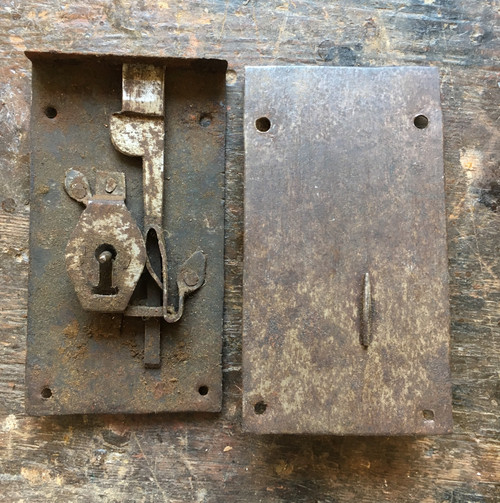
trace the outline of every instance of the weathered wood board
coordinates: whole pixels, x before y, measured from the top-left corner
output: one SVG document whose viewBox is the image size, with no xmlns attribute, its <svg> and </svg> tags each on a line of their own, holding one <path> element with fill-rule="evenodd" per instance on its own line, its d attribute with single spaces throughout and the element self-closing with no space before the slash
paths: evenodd
<svg viewBox="0 0 500 503">
<path fill-rule="evenodd" d="M 500 51 L 498 3 L 493 0 L 319 1 L 236 1 L 176 2 L 156 0 L 73 1 L 7 0 L 0 7 L 0 149 L 2 176 L 0 198 L 0 501 L 41 501 L 297 502 L 398 501 L 413 502 L 497 502 L 500 498 L 499 412 L 500 392 L 500 321 L 499 202 L 500 195 L 499 146 Z M 451 317 L 451 368 L 453 388 L 454 434 L 445 437 L 413 438 L 255 436 L 241 433 L 241 327 L 243 151 L 243 69 L 245 65 L 296 64 L 359 66 L 428 65 L 439 67 L 443 108 Z M 226 153 L 226 298 L 224 326 L 224 403 L 221 415 L 79 416 L 60 418 L 34 418 L 24 415 L 24 373 L 26 330 L 29 198 L 29 114 L 31 67 L 23 52 L 28 49 L 91 53 L 227 59 L 228 123 Z"/>
</svg>

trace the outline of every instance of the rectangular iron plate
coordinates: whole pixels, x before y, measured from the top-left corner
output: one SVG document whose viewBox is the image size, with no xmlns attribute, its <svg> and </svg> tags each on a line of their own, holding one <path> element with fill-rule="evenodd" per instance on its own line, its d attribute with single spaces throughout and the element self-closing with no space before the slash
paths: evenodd
<svg viewBox="0 0 500 503">
<path fill-rule="evenodd" d="M 442 121 L 438 70 L 431 68 L 250 67 L 246 69 L 245 110 L 245 222 L 243 368 L 243 421 L 245 430 L 258 433 L 304 433 L 350 435 L 391 435 L 447 433 L 452 427 L 449 363 L 449 315 L 443 169 Z M 366 327 L 361 323 L 365 276 L 368 272 L 371 286 L 371 345 L 363 346 L 360 339 Z M 413 120 L 421 114 L 429 120 L 426 128 L 417 128 Z"/>
<path fill-rule="evenodd" d="M 85 173 L 94 189 L 96 170 L 124 171 L 127 182 L 127 206 L 141 228 L 143 220 L 142 178 L 141 159 L 123 156 L 112 146 L 109 129 L 110 114 L 121 111 L 121 86 L 122 60 L 91 57 L 70 57 L 30 54 L 33 64 L 31 221 L 27 372 L 27 412 L 34 415 L 88 413 L 138 413 L 172 411 L 219 411 L 221 406 L 221 348 L 222 344 L 224 196 L 225 100 L 225 61 L 166 61 L 165 92 L 165 173 L 164 210 L 169 264 L 175 270 L 192 253 L 201 248 L 207 257 L 205 284 L 188 299 L 182 320 L 174 324 L 161 323 L 161 369 L 147 369 L 143 366 L 144 324 L 143 319 L 83 311 L 65 269 L 65 247 L 84 207 L 67 196 L 63 187 L 65 172 L 71 167 Z M 51 119 L 44 114 L 48 106 L 56 108 L 57 116 Z"/>
</svg>

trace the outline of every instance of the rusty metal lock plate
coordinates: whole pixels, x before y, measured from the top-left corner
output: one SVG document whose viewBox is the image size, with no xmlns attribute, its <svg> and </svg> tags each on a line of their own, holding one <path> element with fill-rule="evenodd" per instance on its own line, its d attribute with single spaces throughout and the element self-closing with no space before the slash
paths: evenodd
<svg viewBox="0 0 500 503">
<path fill-rule="evenodd" d="M 222 395 L 221 369 L 223 282 L 225 108 L 225 62 L 208 60 L 163 60 L 29 53 L 33 66 L 32 120 L 31 125 L 32 157 L 30 266 L 27 362 L 27 412 L 34 415 L 88 413 L 139 413 L 173 411 L 220 411 Z M 151 277 L 158 268 L 148 243 L 154 237 L 160 263 L 156 287 Z M 145 303 L 143 299 L 161 302 L 160 285 L 166 297 L 177 299 L 172 305 Z"/>
<path fill-rule="evenodd" d="M 245 430 L 258 433 L 304 433 L 349 435 L 394 435 L 447 433 L 452 427 L 449 363 L 449 315 L 443 169 L 442 121 L 438 70 L 431 68 L 252 67 L 246 69 L 245 110 L 245 227 L 243 369 L 243 421 Z"/>
</svg>

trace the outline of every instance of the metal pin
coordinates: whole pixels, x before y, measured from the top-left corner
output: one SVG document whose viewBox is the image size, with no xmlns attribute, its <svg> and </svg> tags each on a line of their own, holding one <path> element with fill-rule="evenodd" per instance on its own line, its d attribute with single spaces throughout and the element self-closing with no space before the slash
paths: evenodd
<svg viewBox="0 0 500 503">
<path fill-rule="evenodd" d="M 105 250 L 98 255 L 97 259 L 99 263 L 99 281 L 98 285 L 92 288 L 92 293 L 99 295 L 116 295 L 118 292 L 118 288 L 113 286 L 113 255 L 110 250 Z"/>
<path fill-rule="evenodd" d="M 99 263 L 103 264 L 112 260 L 112 253 L 109 251 L 105 251 L 101 253 L 98 258 Z"/>
<path fill-rule="evenodd" d="M 360 343 L 367 348 L 372 341 L 372 297 L 370 276 L 368 272 L 364 274 L 363 287 L 363 293 L 361 309 L 360 338 Z"/>
</svg>

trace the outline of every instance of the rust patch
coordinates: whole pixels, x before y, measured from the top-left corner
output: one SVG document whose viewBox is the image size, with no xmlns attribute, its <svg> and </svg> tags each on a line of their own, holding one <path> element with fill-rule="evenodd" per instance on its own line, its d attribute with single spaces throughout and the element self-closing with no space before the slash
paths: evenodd
<svg viewBox="0 0 500 503">
<path fill-rule="evenodd" d="M 176 360 L 180 362 L 184 362 L 188 360 L 190 356 L 189 352 L 187 351 L 185 346 L 186 346 L 184 342 L 180 342 L 177 346 L 173 354 L 173 356 Z"/>
<path fill-rule="evenodd" d="M 159 399 L 166 395 L 170 395 L 176 392 L 178 386 L 176 381 L 169 380 L 166 382 L 159 382 L 155 384 L 154 389 L 154 395 L 156 399 Z"/>
<path fill-rule="evenodd" d="M 77 320 L 74 320 L 71 322 L 64 328 L 63 333 L 66 337 L 73 338 L 77 336 L 79 331 L 79 325 Z"/>
<path fill-rule="evenodd" d="M 120 337 L 123 320 L 123 316 L 119 314 L 115 315 L 103 314 L 97 314 L 97 313 L 91 317 L 89 324 L 84 326 L 84 332 L 87 337 L 97 339 L 102 338 L 107 339 Z"/>
<path fill-rule="evenodd" d="M 42 184 L 41 186 L 36 189 L 36 193 L 42 195 L 48 194 L 50 190 L 50 187 L 46 184 Z"/>
</svg>

